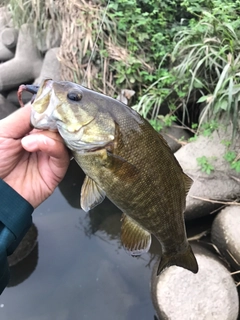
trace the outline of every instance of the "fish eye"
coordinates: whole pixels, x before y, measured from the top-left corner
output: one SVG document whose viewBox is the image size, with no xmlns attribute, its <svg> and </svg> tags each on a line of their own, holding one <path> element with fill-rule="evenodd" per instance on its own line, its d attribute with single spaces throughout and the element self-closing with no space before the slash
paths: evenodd
<svg viewBox="0 0 240 320">
<path fill-rule="evenodd" d="M 67 98 L 72 101 L 80 101 L 82 97 L 82 95 L 78 92 L 70 92 L 67 94 Z"/>
</svg>

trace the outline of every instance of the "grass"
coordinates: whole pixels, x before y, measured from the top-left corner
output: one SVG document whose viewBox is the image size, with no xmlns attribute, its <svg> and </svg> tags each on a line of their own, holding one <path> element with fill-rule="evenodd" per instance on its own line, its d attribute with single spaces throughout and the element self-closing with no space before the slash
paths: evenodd
<svg viewBox="0 0 240 320">
<path fill-rule="evenodd" d="M 203 12 L 203 19 L 192 29 L 188 29 L 176 35 L 177 43 L 172 54 L 172 60 L 174 64 L 173 72 L 175 73 L 176 77 L 181 79 L 185 78 L 189 83 L 188 89 L 186 95 L 185 107 L 193 97 L 198 97 L 196 101 L 204 107 L 200 114 L 199 125 L 199 129 L 206 119 L 220 119 L 223 114 L 226 120 L 231 120 L 233 124 L 233 137 L 238 127 L 238 114 L 239 110 L 238 103 L 240 91 L 240 56 L 239 52 L 240 48 L 240 33 L 229 23 L 220 21 L 208 12 Z"/>
</svg>

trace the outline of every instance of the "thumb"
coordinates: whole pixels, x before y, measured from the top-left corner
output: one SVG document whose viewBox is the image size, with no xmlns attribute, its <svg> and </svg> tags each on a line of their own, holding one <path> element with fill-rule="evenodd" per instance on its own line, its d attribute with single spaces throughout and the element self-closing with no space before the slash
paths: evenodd
<svg viewBox="0 0 240 320">
<path fill-rule="evenodd" d="M 28 135 L 23 138 L 22 138 L 21 142 L 24 149 L 29 152 L 34 152 L 41 151 L 47 154 L 51 157 L 58 159 L 61 159 L 66 161 L 66 157 L 69 161 L 69 155 L 67 149 L 59 135 L 57 133 L 52 136 L 54 137 L 50 137 L 44 134 L 40 133 L 35 133 L 37 134 L 32 134 Z"/>
</svg>

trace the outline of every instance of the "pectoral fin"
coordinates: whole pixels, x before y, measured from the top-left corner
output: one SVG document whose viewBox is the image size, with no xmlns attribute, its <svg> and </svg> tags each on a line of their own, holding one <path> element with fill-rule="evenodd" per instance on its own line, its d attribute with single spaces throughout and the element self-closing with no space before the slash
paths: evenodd
<svg viewBox="0 0 240 320">
<path fill-rule="evenodd" d="M 151 243 L 151 234 L 140 226 L 140 225 L 128 216 L 127 217 L 124 213 L 122 219 L 121 236 L 121 240 L 125 249 L 133 256 L 138 256 L 145 252 L 149 250 Z"/>
<path fill-rule="evenodd" d="M 118 155 L 114 154 L 113 154 L 109 151 L 107 151 L 108 158 L 110 161 L 111 165 L 110 169 L 111 169 L 115 176 L 117 176 L 127 182 L 128 181 L 132 181 L 132 179 L 136 179 L 139 173 L 138 169 L 132 164 L 125 159 Z"/>
<path fill-rule="evenodd" d="M 105 193 L 92 179 L 87 176 L 86 176 L 83 184 L 81 190 L 81 202 L 80 204 L 82 209 L 87 212 L 99 204 L 104 200 L 106 194 Z"/>
</svg>

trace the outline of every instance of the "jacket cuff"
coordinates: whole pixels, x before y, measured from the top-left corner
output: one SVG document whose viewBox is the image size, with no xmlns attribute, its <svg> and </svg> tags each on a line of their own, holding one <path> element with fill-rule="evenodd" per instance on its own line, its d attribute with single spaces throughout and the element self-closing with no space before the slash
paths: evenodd
<svg viewBox="0 0 240 320">
<path fill-rule="evenodd" d="M 26 233 L 30 227 L 32 223 L 32 217 L 31 215 L 34 209 L 29 202 L 28 202 L 19 194 L 6 183 L 0 179 L 0 192 L 1 196 L 0 213 L 0 221 L 14 236 L 13 241 L 7 241 L 8 243 L 6 249 L 9 256 L 15 249 Z"/>
</svg>

